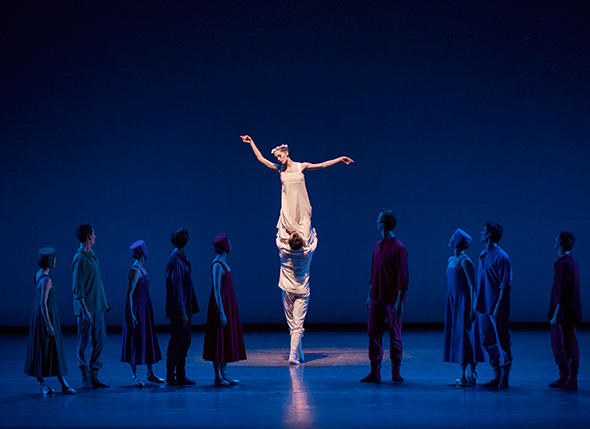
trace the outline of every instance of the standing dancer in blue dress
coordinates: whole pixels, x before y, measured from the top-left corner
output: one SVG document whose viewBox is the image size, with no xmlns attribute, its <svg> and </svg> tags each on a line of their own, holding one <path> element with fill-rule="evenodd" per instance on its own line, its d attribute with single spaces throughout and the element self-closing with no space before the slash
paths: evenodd
<svg viewBox="0 0 590 429">
<path fill-rule="evenodd" d="M 149 293 L 149 277 L 143 262 L 148 259 L 148 248 L 142 239 L 132 244 L 130 248 L 134 262 L 130 268 L 127 301 L 125 309 L 125 321 L 123 325 L 121 361 L 129 363 L 133 374 L 133 384 L 138 387 L 143 387 L 145 383 L 137 377 L 136 366 L 147 364 L 147 381 L 155 383 L 164 383 L 164 380 L 156 376 L 153 371 L 152 365 L 160 361 L 162 357 L 157 337 L 154 320 L 152 305 Z"/>
<path fill-rule="evenodd" d="M 25 374 L 36 377 L 40 384 L 40 388 L 43 395 L 53 393 L 53 389 L 45 382 L 45 377 L 57 376 L 62 388 L 62 394 L 73 394 L 77 392 L 67 384 L 65 377 L 67 373 L 59 315 L 56 301 L 54 284 L 49 275 L 51 269 L 55 267 L 56 261 L 56 256 L 54 248 L 44 248 L 39 251 L 38 264 L 40 268 L 35 277 L 35 294 L 29 330 L 29 336 L 25 367 Z"/>
<path fill-rule="evenodd" d="M 444 338 L 444 362 L 460 363 L 462 368 L 462 375 L 456 382 L 457 387 L 475 386 L 477 381 L 477 371 L 476 367 L 478 362 L 483 362 L 483 351 L 480 344 L 478 328 L 475 324 L 474 310 L 475 294 L 475 277 L 473 264 L 470 258 L 466 255 L 465 250 L 469 248 L 472 238 L 468 233 L 459 228 L 452 234 L 448 245 L 454 251 L 454 255 L 449 258 L 446 273 L 448 285 L 445 313 Z M 466 377 L 466 369 L 468 365 L 472 368 L 470 375 Z"/>
</svg>

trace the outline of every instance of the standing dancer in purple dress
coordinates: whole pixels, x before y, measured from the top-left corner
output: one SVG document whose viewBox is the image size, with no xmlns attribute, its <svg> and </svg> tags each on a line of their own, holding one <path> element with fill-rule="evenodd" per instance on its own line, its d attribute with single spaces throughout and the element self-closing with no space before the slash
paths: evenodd
<svg viewBox="0 0 590 429">
<path fill-rule="evenodd" d="M 151 300 L 149 294 L 149 277 L 143 263 L 148 257 L 148 248 L 142 239 L 132 244 L 130 248 L 134 261 L 129 271 L 129 281 L 125 314 L 125 319 L 122 332 L 122 342 L 121 361 L 130 363 L 133 375 L 133 384 L 138 387 L 143 387 L 145 383 L 137 377 L 136 366 L 147 364 L 147 380 L 156 383 L 164 383 L 164 380 L 156 376 L 153 371 L 152 365 L 160 361 L 162 357 L 156 333 Z"/>
<path fill-rule="evenodd" d="M 239 384 L 239 380 L 228 377 L 225 372 L 227 363 L 234 362 L 247 359 L 246 353 L 233 283 L 232 272 L 227 262 L 231 247 L 228 237 L 224 234 L 219 234 L 214 237 L 213 244 L 216 255 L 212 263 L 211 269 L 213 282 L 208 309 L 207 324 L 204 343 L 203 359 L 213 362 L 215 377 L 214 383 L 218 386 L 226 386 Z"/>
<path fill-rule="evenodd" d="M 456 382 L 457 387 L 475 386 L 477 381 L 477 363 L 484 360 L 483 351 L 479 339 L 479 335 L 474 320 L 475 276 L 473 264 L 465 252 L 472 240 L 471 236 L 458 227 L 449 240 L 449 247 L 454 250 L 454 255 L 449 258 L 446 273 L 448 285 L 447 300 L 445 311 L 444 340 L 444 362 L 460 363 L 462 368 L 462 375 Z M 471 368 L 471 374 L 466 378 L 466 369 L 469 364 Z"/>
</svg>

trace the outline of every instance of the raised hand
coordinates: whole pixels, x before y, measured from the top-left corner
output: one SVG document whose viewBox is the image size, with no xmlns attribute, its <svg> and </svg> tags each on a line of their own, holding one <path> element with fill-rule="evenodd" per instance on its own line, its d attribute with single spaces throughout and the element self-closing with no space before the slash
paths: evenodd
<svg viewBox="0 0 590 429">
<path fill-rule="evenodd" d="M 346 156 L 342 156 L 341 158 L 340 156 L 340 161 L 346 164 L 347 165 L 351 165 L 349 164 L 354 163 L 354 160 Z"/>
<path fill-rule="evenodd" d="M 242 142 L 249 144 L 254 143 L 253 139 L 249 136 L 248 135 L 239 136 L 241 137 Z"/>
</svg>

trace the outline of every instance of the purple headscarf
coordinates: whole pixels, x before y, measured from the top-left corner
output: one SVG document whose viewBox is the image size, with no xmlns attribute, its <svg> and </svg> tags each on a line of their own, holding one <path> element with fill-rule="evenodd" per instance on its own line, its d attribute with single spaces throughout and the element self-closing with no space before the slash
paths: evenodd
<svg viewBox="0 0 590 429">
<path fill-rule="evenodd" d="M 143 240 L 139 240 L 135 242 L 128 248 L 131 250 L 133 256 L 137 256 L 140 252 L 144 257 L 147 261 L 148 257 L 148 249 L 144 241 Z"/>
<path fill-rule="evenodd" d="M 229 253 L 230 248 L 229 241 L 229 240 L 226 234 L 222 233 L 216 235 L 213 239 L 213 245 L 216 252 L 220 254 L 223 253 Z"/>
</svg>

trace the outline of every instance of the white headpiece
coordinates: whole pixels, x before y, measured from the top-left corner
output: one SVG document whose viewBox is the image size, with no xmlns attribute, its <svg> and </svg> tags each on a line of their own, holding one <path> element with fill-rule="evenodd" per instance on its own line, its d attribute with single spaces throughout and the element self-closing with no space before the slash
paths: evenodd
<svg viewBox="0 0 590 429">
<path fill-rule="evenodd" d="M 274 153 L 280 150 L 284 150 L 288 151 L 288 146 L 287 144 L 283 144 L 279 146 L 278 146 L 271 150 L 271 154 L 274 155 L 276 154 Z"/>
</svg>

